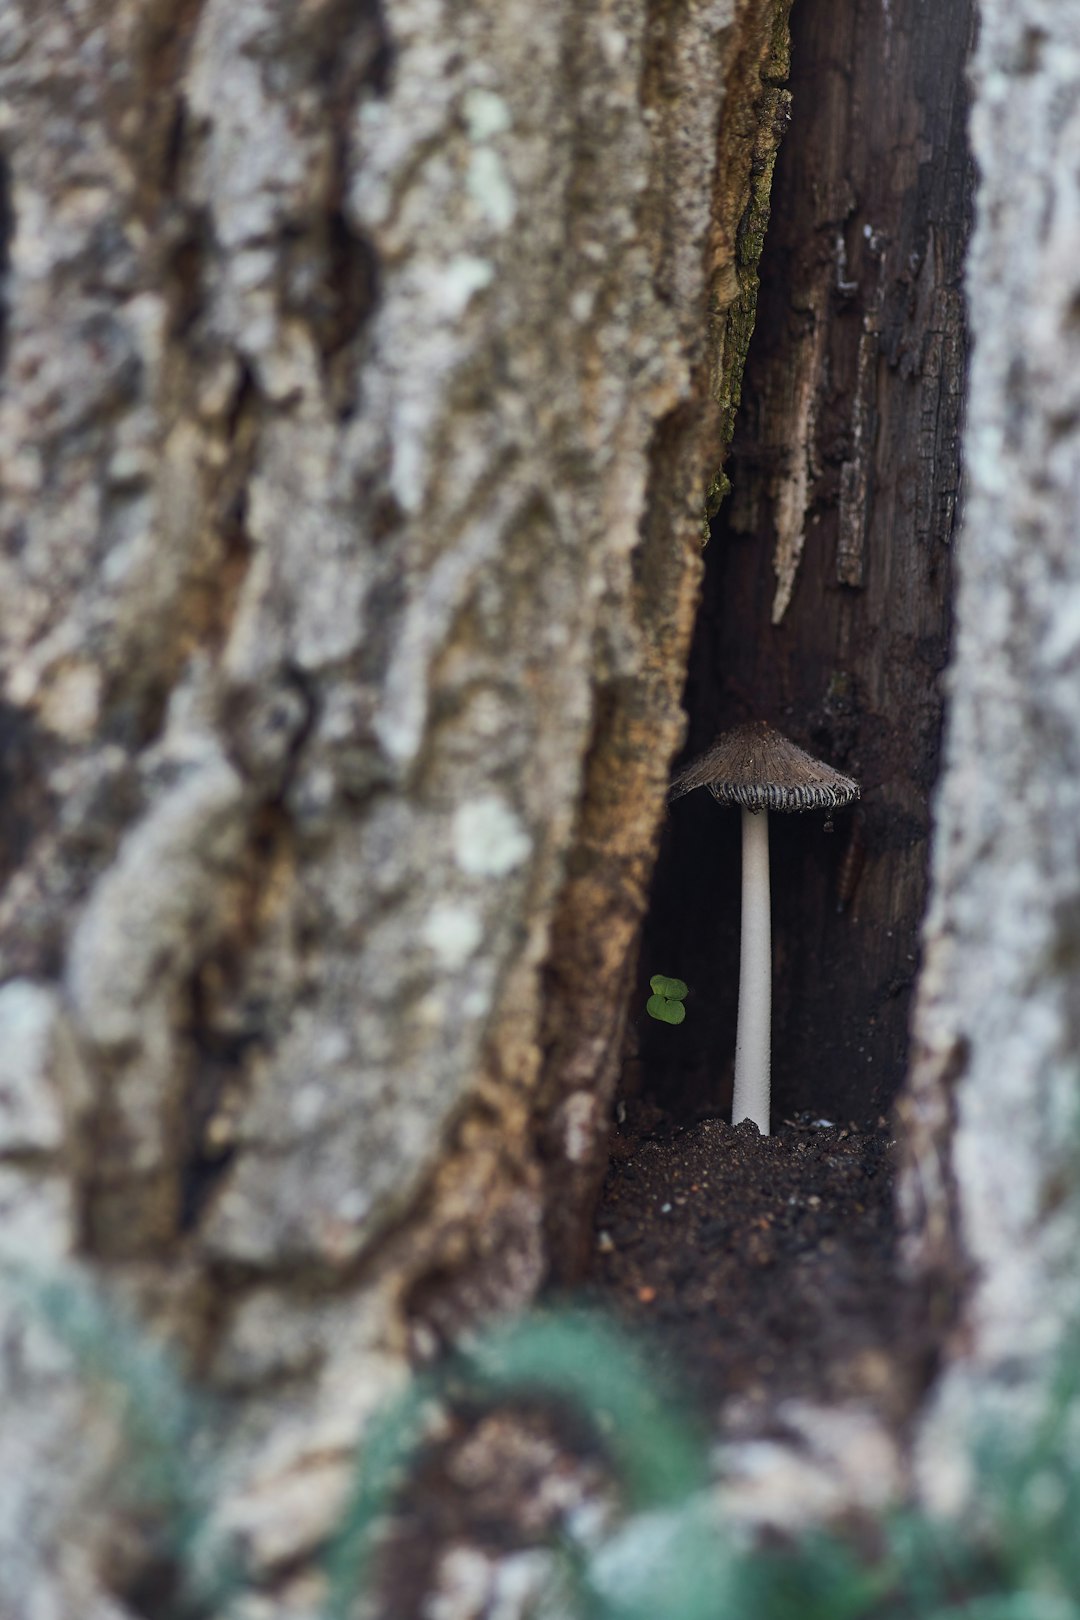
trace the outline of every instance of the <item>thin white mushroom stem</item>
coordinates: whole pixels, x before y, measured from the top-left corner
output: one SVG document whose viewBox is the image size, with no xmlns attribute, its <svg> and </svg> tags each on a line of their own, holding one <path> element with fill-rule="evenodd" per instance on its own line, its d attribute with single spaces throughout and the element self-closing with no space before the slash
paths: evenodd
<svg viewBox="0 0 1080 1620">
<path fill-rule="evenodd" d="M 771 947 L 768 807 L 787 812 L 834 808 L 859 799 L 859 784 L 808 754 L 765 722 L 747 722 L 720 734 L 712 748 L 685 767 L 673 782 L 671 796 L 675 799 L 698 787 L 706 787 L 720 805 L 738 805 L 742 812 L 742 894 L 740 982 L 732 1120 L 736 1125 L 746 1118 L 754 1121 L 763 1136 L 770 1132 Z"/>
<path fill-rule="evenodd" d="M 768 811 L 741 809 L 742 840 L 742 873 L 740 971 L 732 1124 L 751 1119 L 764 1137 L 770 1134 L 771 943 Z"/>
</svg>

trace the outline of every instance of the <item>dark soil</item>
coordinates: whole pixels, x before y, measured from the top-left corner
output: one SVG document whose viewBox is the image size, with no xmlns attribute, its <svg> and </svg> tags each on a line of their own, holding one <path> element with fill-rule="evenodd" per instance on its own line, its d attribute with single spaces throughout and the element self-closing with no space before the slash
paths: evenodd
<svg viewBox="0 0 1080 1620">
<path fill-rule="evenodd" d="M 766 1420 L 781 1398 L 793 1394 L 825 1403 L 860 1397 L 879 1407 L 892 1426 L 902 1421 L 922 1371 L 915 1312 L 898 1285 L 892 1205 L 893 1145 L 885 1119 L 868 1128 L 820 1124 L 808 1115 L 777 1123 L 775 1134 L 764 1139 L 749 1121 L 735 1128 L 714 1118 L 677 1128 L 653 1111 L 648 1132 L 626 1126 L 615 1138 L 612 1160 L 597 1216 L 593 1293 L 625 1322 L 646 1333 L 658 1361 L 693 1397 L 715 1410 L 737 1397 L 742 1423 Z"/>
<path fill-rule="evenodd" d="M 594 1265 L 586 1301 L 614 1313 L 645 1345 L 661 1387 L 680 1392 L 716 1420 L 717 1433 L 735 1437 L 784 1433 L 783 1399 L 789 1395 L 835 1405 L 853 1399 L 872 1406 L 893 1431 L 903 1427 L 926 1369 L 916 1312 L 898 1284 L 892 1204 L 893 1143 L 884 1118 L 865 1126 L 826 1124 L 807 1114 L 776 1122 L 776 1134 L 763 1139 L 751 1123 L 734 1127 L 712 1117 L 681 1125 L 653 1103 L 626 1101 L 595 1223 Z M 513 1549 L 549 1545 L 567 1512 L 612 1496 L 612 1481 L 587 1429 L 579 1433 L 572 1410 L 523 1397 L 489 1406 L 450 1400 L 441 1441 L 416 1460 L 383 1560 L 386 1620 L 419 1620 L 450 1575 L 441 1560 L 453 1547 L 469 1549 L 480 1586 Z"/>
</svg>

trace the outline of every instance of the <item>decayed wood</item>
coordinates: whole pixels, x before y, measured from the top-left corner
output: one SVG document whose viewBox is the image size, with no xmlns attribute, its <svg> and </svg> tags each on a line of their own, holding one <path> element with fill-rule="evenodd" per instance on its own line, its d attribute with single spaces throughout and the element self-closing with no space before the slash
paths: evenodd
<svg viewBox="0 0 1080 1620">
<path fill-rule="evenodd" d="M 528 1300 L 541 1280 L 548 1207 L 578 1208 L 595 1173 L 619 998 L 681 719 L 677 693 L 700 571 L 701 504 L 720 459 L 752 300 L 754 253 L 780 115 L 785 0 L 448 5 L 441 0 L 99 0 L 45 7 L 15 0 L 0 15 L 4 361 L 0 664 L 3 752 L 0 1052 L 19 1056 L 0 1106 L 3 1248 L 84 1260 L 180 1341 L 236 1410 L 228 1509 L 262 1575 L 293 1568 L 327 1527 L 356 1430 L 416 1354 L 483 1312 Z M 80 1465 L 56 1480 L 58 1438 L 78 1420 L 77 1382 L 16 1338 L 4 1339 L 17 1466 L 0 1465 L 0 1608 L 103 1615 L 84 1549 L 108 1528 L 93 1443 L 83 1453 L 100 1511 L 66 1523 L 89 1489 Z"/>
<path fill-rule="evenodd" d="M 971 34 L 970 5 L 931 7 L 909 0 L 842 7 L 802 0 L 792 20 L 792 138 L 780 149 L 755 333 L 743 387 L 743 411 L 728 469 L 733 487 L 707 554 L 705 599 L 691 665 L 689 757 L 735 720 L 764 718 L 862 784 L 861 805 L 835 817 L 835 836 L 822 836 L 821 818 L 774 818 L 774 1093 L 780 1113 L 807 1108 L 830 1118 L 872 1120 L 887 1109 L 904 1077 L 910 1003 L 926 884 L 929 795 L 936 769 L 949 624 L 949 559 L 959 478 L 958 436 L 965 365 L 961 279 L 969 206 L 964 67 Z M 699 992 L 677 1062 L 648 1031 L 651 1055 L 667 1068 L 667 1094 L 690 1108 L 728 1103 L 737 981 L 738 819 L 690 800 L 675 807 L 656 885 L 644 970 L 678 973 Z"/>
<path fill-rule="evenodd" d="M 656 811 L 650 807 L 647 838 L 633 806 L 654 806 L 665 794 L 670 757 L 663 717 L 677 710 L 684 680 L 688 612 L 697 606 L 697 574 L 678 581 L 668 563 L 672 512 L 701 523 L 698 434 L 716 446 L 710 507 L 725 487 L 719 457 L 730 441 L 758 294 L 758 265 L 767 221 L 774 160 L 787 123 L 788 7 L 746 7 L 727 62 L 716 169 L 688 181 L 678 179 L 689 112 L 683 96 L 671 104 L 678 64 L 695 46 L 687 18 L 652 40 L 649 78 L 671 131 L 670 192 L 703 197 L 707 182 L 712 190 L 706 255 L 710 343 L 697 383 L 705 396 L 666 423 L 653 441 L 650 492 L 634 574 L 632 613 L 642 639 L 639 678 L 631 688 L 617 668 L 601 694 L 587 757 L 582 813 L 556 917 L 548 969 L 539 1141 L 547 1164 L 555 1166 L 545 1222 L 553 1273 L 561 1282 L 579 1276 L 592 1236 L 587 1216 L 605 1166 L 610 1107 L 623 1055 L 627 996 L 657 848 Z"/>
</svg>

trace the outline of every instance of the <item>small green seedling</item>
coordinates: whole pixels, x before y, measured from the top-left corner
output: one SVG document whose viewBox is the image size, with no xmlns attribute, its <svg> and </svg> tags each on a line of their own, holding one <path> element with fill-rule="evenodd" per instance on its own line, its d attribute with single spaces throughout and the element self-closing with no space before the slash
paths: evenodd
<svg viewBox="0 0 1080 1620">
<path fill-rule="evenodd" d="M 650 1016 L 659 1021 L 674 1025 L 682 1024 L 686 1015 L 684 1001 L 688 993 L 688 986 L 683 980 L 662 975 L 653 975 L 650 980 L 650 987 L 653 992 L 646 1004 L 646 1010 Z"/>
</svg>

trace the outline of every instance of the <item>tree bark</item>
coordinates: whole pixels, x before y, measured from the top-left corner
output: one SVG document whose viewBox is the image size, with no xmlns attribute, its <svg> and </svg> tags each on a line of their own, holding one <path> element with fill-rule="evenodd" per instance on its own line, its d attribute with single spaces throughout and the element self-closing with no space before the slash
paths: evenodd
<svg viewBox="0 0 1080 1620">
<path fill-rule="evenodd" d="M 1075 676 L 1080 627 L 1080 558 L 1075 540 L 1080 484 L 1080 397 L 1077 314 L 1080 298 L 1080 230 L 1075 157 L 1080 130 L 1080 21 L 1070 6 L 983 0 L 973 75 L 972 143 L 980 180 L 967 286 L 974 343 L 965 444 L 967 503 L 957 560 L 957 628 L 943 778 L 937 804 L 933 887 L 916 1021 L 916 1063 L 905 1111 L 911 1157 L 905 1188 L 912 1260 L 933 1289 L 943 1316 L 958 1310 L 937 1402 L 923 1435 L 923 1479 L 929 1493 L 955 1507 L 978 1488 L 966 1445 L 975 1412 L 992 1399 L 999 1424 L 1009 1407 L 1031 1414 L 1030 1399 L 1077 1320 L 1076 1250 L 1080 1235 L 1076 1078 L 1080 889 L 1080 714 Z"/>
<path fill-rule="evenodd" d="M 332 1522 L 356 1434 L 403 1372 L 466 1323 L 531 1299 L 552 1256 L 572 1252 L 602 1153 L 628 970 L 681 716 L 678 699 L 698 582 L 701 505 L 724 452 L 749 327 L 773 153 L 783 124 L 786 0 L 447 5 L 435 0 L 99 0 L 46 7 L 16 0 L 0 19 L 3 271 L 2 876 L 0 903 L 0 1179 L 4 1254 L 41 1263 L 76 1258 L 177 1342 L 202 1380 L 224 1394 L 225 1521 L 245 1535 L 252 1574 L 287 1612 L 308 1599 L 303 1562 Z M 0 1609 L 89 1620 L 119 1612 L 104 1588 L 133 1593 L 140 1556 L 117 1553 L 118 1509 L 100 1489 L 109 1456 L 77 1377 L 15 1313 L 6 1318 Z"/>
</svg>

